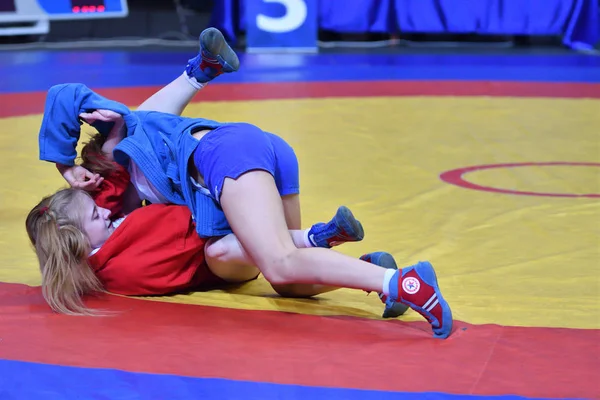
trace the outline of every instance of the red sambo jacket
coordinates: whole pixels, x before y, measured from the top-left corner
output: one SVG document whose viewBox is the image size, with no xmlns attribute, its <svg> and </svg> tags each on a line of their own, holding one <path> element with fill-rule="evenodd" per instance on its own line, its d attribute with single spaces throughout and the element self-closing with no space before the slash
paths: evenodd
<svg viewBox="0 0 600 400">
<path fill-rule="evenodd" d="M 142 207 L 129 214 L 99 250 L 89 258 L 89 263 L 108 292 L 126 295 L 160 295 L 211 287 L 223 282 L 212 274 L 205 263 L 204 248 L 206 241 L 197 235 L 189 209 L 185 206 L 157 204 Z M 129 177 L 126 170 L 119 166 L 118 170 L 106 176 L 101 186 L 92 196 L 98 206 L 112 210 L 110 215 L 117 216 L 121 214 L 121 200 L 129 182 Z"/>
</svg>

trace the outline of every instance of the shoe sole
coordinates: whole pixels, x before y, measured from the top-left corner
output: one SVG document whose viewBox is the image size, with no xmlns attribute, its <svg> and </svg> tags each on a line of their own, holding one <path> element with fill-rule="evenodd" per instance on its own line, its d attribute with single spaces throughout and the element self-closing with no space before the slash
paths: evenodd
<svg viewBox="0 0 600 400">
<path fill-rule="evenodd" d="M 343 228 L 347 232 L 351 232 L 355 234 L 351 235 L 358 241 L 363 240 L 364 236 L 364 229 L 361 223 L 354 216 L 350 209 L 345 206 L 341 206 L 338 210 L 335 217 L 337 224 Z"/>
<path fill-rule="evenodd" d="M 217 28 L 208 28 L 202 32 L 200 36 L 200 41 L 204 46 L 206 50 L 226 63 L 232 70 L 231 72 L 237 71 L 240 65 L 238 56 L 227 43 L 222 33 Z"/>
</svg>

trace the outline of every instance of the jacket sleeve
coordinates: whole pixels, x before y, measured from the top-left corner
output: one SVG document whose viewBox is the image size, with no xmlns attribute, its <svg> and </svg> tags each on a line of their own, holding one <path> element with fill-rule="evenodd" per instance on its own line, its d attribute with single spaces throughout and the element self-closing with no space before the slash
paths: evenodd
<svg viewBox="0 0 600 400">
<path fill-rule="evenodd" d="M 97 206 L 110 210 L 111 213 L 110 218 L 121 217 L 122 215 L 124 196 L 129 186 L 130 178 L 129 174 L 125 168 L 114 162 L 115 170 L 103 175 L 104 180 L 99 187 L 90 193 Z"/>
<path fill-rule="evenodd" d="M 41 160 L 68 165 L 73 165 L 77 156 L 76 148 L 80 135 L 81 122 L 78 115 L 82 112 L 100 109 L 107 109 L 123 115 L 129 114 L 130 110 L 122 104 L 105 98 L 97 94 L 83 84 L 62 84 L 51 87 L 46 98 L 43 120 L 39 134 L 39 156 Z M 112 124 L 100 122 L 93 125 L 99 132 L 105 135 L 110 131 Z"/>
</svg>

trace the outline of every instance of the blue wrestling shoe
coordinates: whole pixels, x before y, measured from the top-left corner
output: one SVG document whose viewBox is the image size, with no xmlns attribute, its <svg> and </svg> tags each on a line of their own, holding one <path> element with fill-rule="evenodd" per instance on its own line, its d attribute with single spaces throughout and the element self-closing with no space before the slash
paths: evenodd
<svg viewBox="0 0 600 400">
<path fill-rule="evenodd" d="M 390 304 L 397 300 L 407 305 L 415 311 L 422 315 L 431 325 L 434 333 L 434 337 L 444 339 L 448 337 L 452 330 L 453 321 L 451 309 L 448 304 L 444 299 L 439 288 L 436 275 L 433 266 L 428 262 L 420 262 L 414 265 L 404 268 L 396 272 L 390 283 L 390 295 L 385 304 Z"/>
<path fill-rule="evenodd" d="M 186 68 L 186 72 L 189 77 L 193 77 L 200 83 L 206 83 L 210 81 L 223 73 L 228 73 L 238 71 L 240 62 L 237 55 L 227 43 L 222 33 L 217 28 L 206 28 L 200 35 L 200 51 L 197 56 L 189 60 Z"/>
<path fill-rule="evenodd" d="M 313 246 L 317 247 L 328 248 L 347 242 L 354 242 L 361 241 L 364 237 L 364 230 L 361 223 L 355 218 L 350 210 L 344 206 L 340 206 L 333 219 L 327 223 L 318 223 L 312 226 L 308 233 L 308 237 Z"/>
<path fill-rule="evenodd" d="M 398 270 L 397 265 L 392 255 L 385 252 L 372 252 L 364 255 L 360 257 L 361 260 L 380 266 L 384 268 Z M 379 293 L 379 297 L 386 306 L 382 315 L 383 318 L 396 318 L 404 314 L 408 310 L 408 306 L 399 302 L 386 302 L 386 297 L 383 293 Z"/>
</svg>

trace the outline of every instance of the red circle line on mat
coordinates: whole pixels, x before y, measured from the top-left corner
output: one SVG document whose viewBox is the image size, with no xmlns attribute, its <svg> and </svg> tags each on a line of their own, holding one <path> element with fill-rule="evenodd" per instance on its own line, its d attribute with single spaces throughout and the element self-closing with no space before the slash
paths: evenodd
<svg viewBox="0 0 600 400">
<path fill-rule="evenodd" d="M 512 190 L 480 185 L 467 181 L 464 177 L 467 173 L 484 170 L 493 169 L 521 167 L 538 166 L 585 166 L 600 167 L 600 163 L 584 162 L 526 162 L 524 163 L 513 163 L 497 164 L 479 165 L 466 167 L 450 170 L 440 174 L 440 179 L 444 182 L 468 189 L 495 193 L 530 196 L 555 197 L 586 198 L 600 198 L 600 194 L 595 193 L 587 194 L 561 193 L 553 193 Z"/>
</svg>

